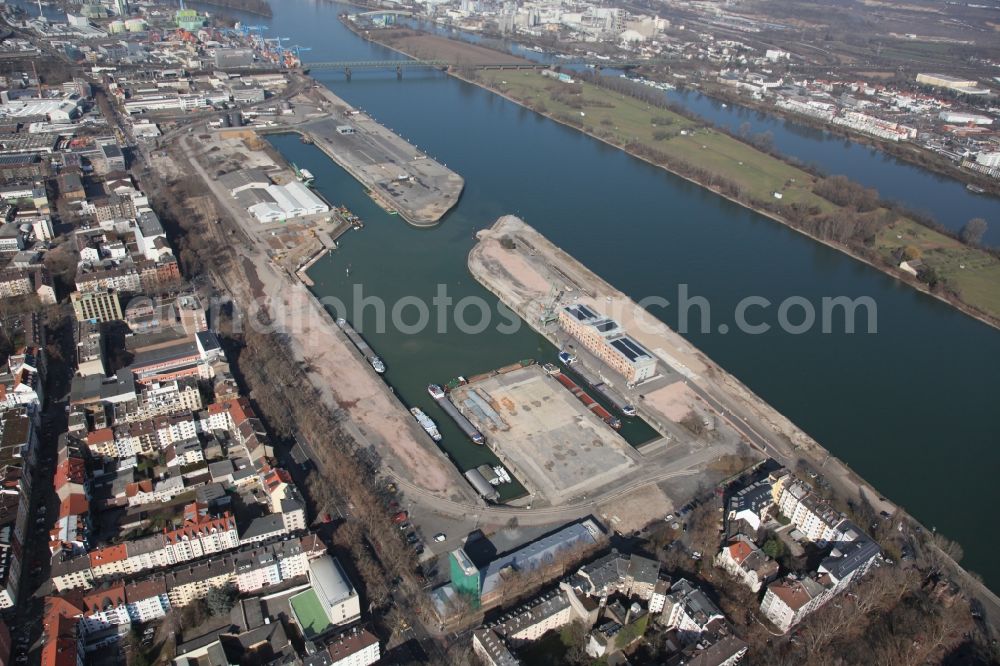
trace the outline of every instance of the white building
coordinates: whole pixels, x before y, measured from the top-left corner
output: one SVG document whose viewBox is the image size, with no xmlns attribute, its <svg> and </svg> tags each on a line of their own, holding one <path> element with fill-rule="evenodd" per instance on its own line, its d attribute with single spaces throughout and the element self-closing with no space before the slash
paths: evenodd
<svg viewBox="0 0 1000 666">
<path fill-rule="evenodd" d="M 676 630 L 679 639 L 685 643 L 697 642 L 704 634 L 725 621 L 724 615 L 708 598 L 703 592 L 683 578 L 672 585 L 670 592 L 666 597 L 663 615 L 665 619 L 664 623 L 667 628 Z"/>
<path fill-rule="evenodd" d="M 769 585 L 761 604 L 761 611 L 780 631 L 785 632 L 826 601 L 828 597 L 826 587 L 809 577 L 801 580 L 787 579 L 775 582 Z"/>
<path fill-rule="evenodd" d="M 298 538 L 278 542 L 236 554 L 234 558 L 236 569 L 236 585 L 240 592 L 252 592 L 300 576 L 306 575 L 308 571 L 308 563 L 306 554 L 302 549 Z"/>
<path fill-rule="evenodd" d="M 372 634 L 363 628 L 357 628 L 339 637 L 326 647 L 332 661 L 329 666 L 369 666 L 376 663 L 380 658 L 380 647 L 378 639 Z"/>
<path fill-rule="evenodd" d="M 309 580 L 330 622 L 335 625 L 341 625 L 350 623 L 360 618 L 360 597 L 335 558 L 325 555 L 308 562 L 308 568 Z"/>
<path fill-rule="evenodd" d="M 732 540 L 722 548 L 715 558 L 715 564 L 745 585 L 753 592 L 758 592 L 764 584 L 777 577 L 779 567 L 777 563 L 766 555 L 748 539 L 741 536 Z"/>
</svg>

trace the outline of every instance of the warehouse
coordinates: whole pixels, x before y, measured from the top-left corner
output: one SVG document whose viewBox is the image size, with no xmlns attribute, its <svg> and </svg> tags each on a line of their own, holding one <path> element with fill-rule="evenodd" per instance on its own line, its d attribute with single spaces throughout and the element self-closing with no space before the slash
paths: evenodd
<svg viewBox="0 0 1000 666">
<path fill-rule="evenodd" d="M 304 185 L 297 181 L 292 181 L 285 185 L 269 185 L 265 190 L 273 201 L 261 201 L 249 207 L 249 211 L 260 223 L 270 223 L 308 215 L 323 213 L 329 211 L 329 206 L 321 199 Z"/>
</svg>

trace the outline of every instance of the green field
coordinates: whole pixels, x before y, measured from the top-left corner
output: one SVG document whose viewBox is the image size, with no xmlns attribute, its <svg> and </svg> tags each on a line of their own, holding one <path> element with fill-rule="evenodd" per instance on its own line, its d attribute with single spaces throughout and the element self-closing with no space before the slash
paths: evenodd
<svg viewBox="0 0 1000 666">
<path fill-rule="evenodd" d="M 775 193 L 780 193 L 782 204 L 799 203 L 826 213 L 835 213 L 839 207 L 814 193 L 816 177 L 746 143 L 663 108 L 654 107 L 638 99 L 587 83 L 566 84 L 528 70 L 484 70 L 477 73 L 476 81 L 556 119 L 575 125 L 582 130 L 622 148 L 632 144 L 642 145 L 737 184 L 750 200 L 765 201 L 776 200 Z M 894 252 L 912 245 L 920 250 L 923 262 L 935 271 L 944 286 L 960 295 L 962 301 L 996 319 L 1000 319 L 1000 261 L 988 253 L 972 247 L 906 218 L 900 218 L 876 239 L 876 248 L 887 264 L 895 266 Z"/>
<path fill-rule="evenodd" d="M 1000 316 L 1000 259 L 909 220 L 899 220 L 891 229 L 883 232 L 878 239 L 878 249 L 885 256 L 892 256 L 895 251 L 910 247 L 919 249 L 923 263 L 934 269 L 939 277 L 948 287 L 957 292 L 963 301 L 995 316 Z"/>
<path fill-rule="evenodd" d="M 560 120 L 571 119 L 582 124 L 584 130 L 619 146 L 640 143 L 739 183 L 754 198 L 765 200 L 780 192 L 786 201 L 818 206 L 828 211 L 831 204 L 812 192 L 813 176 L 736 139 L 663 108 L 654 107 L 640 100 L 585 83 L 578 88 L 582 109 L 572 107 L 556 98 L 572 87 L 532 71 L 485 70 L 479 73 L 479 81 L 532 107 L 541 103 L 547 113 Z M 657 138 L 660 131 L 669 134 L 667 138 Z"/>
<path fill-rule="evenodd" d="M 289 598 L 291 606 L 305 638 L 309 639 L 322 634 L 332 626 L 313 588 Z"/>
</svg>

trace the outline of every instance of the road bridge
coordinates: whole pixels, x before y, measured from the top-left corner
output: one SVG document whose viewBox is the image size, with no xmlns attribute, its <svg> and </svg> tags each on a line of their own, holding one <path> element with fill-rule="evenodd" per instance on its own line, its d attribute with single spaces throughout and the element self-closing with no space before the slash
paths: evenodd
<svg viewBox="0 0 1000 666">
<path fill-rule="evenodd" d="M 435 59 L 399 59 L 391 60 L 306 62 L 301 65 L 303 71 L 324 70 L 342 70 L 349 81 L 354 70 L 395 70 L 400 79 L 404 69 L 436 69 L 443 70 L 453 67 L 472 69 L 526 70 L 535 69 L 544 69 L 555 66 L 566 67 L 587 67 L 595 69 L 632 69 L 644 65 L 657 64 L 653 61 L 609 61 L 578 59 L 570 59 L 555 63 L 544 63 L 521 61 L 504 61 L 469 63 L 459 63 L 451 60 Z"/>
</svg>

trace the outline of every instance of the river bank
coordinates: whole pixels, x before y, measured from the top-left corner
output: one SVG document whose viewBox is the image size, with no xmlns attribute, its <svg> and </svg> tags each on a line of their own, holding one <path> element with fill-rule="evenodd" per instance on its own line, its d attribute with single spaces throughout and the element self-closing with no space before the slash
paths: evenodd
<svg viewBox="0 0 1000 666">
<path fill-rule="evenodd" d="M 760 206 L 755 206 L 715 185 L 693 177 L 658 160 L 639 153 L 618 142 L 588 130 L 546 109 L 540 109 L 530 103 L 487 84 L 483 80 L 467 77 L 456 71 L 450 71 L 451 76 L 480 87 L 563 125 L 574 128 L 603 143 L 621 150 L 649 164 L 656 166 L 742 206 L 782 224 L 809 238 L 846 254 L 856 260 L 866 264 L 924 293 L 952 306 L 967 315 L 996 328 L 1000 328 L 1000 312 L 994 309 L 989 312 L 931 289 L 927 284 L 898 268 L 874 260 L 861 254 L 846 244 L 823 238 L 804 229 L 779 213 Z M 949 243 L 944 237 L 933 241 L 943 245 Z M 514 76 L 512 72 L 504 76 Z M 909 232 L 914 233 L 912 227 Z"/>
<path fill-rule="evenodd" d="M 728 102 L 741 107 L 827 133 L 831 136 L 841 137 L 856 144 L 871 147 L 906 164 L 961 183 L 972 183 L 980 186 L 994 195 L 1000 196 L 1000 182 L 973 171 L 963 169 L 947 158 L 934 152 L 910 143 L 885 142 L 866 134 L 854 131 L 846 127 L 823 123 L 807 116 L 799 115 L 760 101 L 749 99 L 728 87 L 706 80 L 684 86 L 678 82 L 679 90 L 694 90 L 720 102 Z M 570 49 L 582 54 L 583 49 L 551 40 L 533 38 L 526 35 L 519 35 L 516 42 L 504 41 L 501 35 L 491 35 L 484 33 L 475 33 L 453 28 L 444 23 L 428 19 L 434 30 L 447 31 L 449 40 L 483 46 L 498 53 L 514 53 L 518 50 L 529 50 L 543 57 L 537 59 L 555 66 L 561 64 L 553 55 Z M 663 79 L 657 72 L 641 68 L 635 71 L 655 80 Z M 417 24 L 418 29 L 423 30 L 425 26 Z"/>
<path fill-rule="evenodd" d="M 728 163 L 722 163 L 697 148 L 706 149 L 705 138 L 694 139 L 695 125 L 665 108 L 652 109 L 642 118 L 635 118 L 639 105 L 627 110 L 628 119 L 616 108 L 596 122 L 602 107 L 614 106 L 611 96 L 595 94 L 587 88 L 603 89 L 587 82 L 581 84 L 591 105 L 585 114 L 577 101 L 565 102 L 546 89 L 552 79 L 545 80 L 535 73 L 496 70 L 466 71 L 454 66 L 448 73 L 461 80 L 480 87 L 698 185 L 864 263 L 995 328 L 1000 328 L 1000 259 L 983 250 L 969 246 L 907 217 L 899 216 L 877 231 L 871 241 L 852 238 L 850 243 L 818 234 L 807 227 L 822 228 L 834 214 L 856 214 L 813 194 L 817 177 L 785 161 L 720 132 L 713 149 Z M 496 52 L 491 49 L 433 35 L 410 36 L 410 30 L 359 31 L 348 19 L 341 22 L 361 37 L 409 57 L 432 57 L 441 42 L 462 44 L 478 53 Z M 915 276 L 899 267 L 903 256 L 920 258 L 927 268 Z M 892 212 L 880 209 L 862 216 L 861 226 L 877 224 L 876 214 Z M 626 133 L 616 132 L 623 119 L 631 122 Z M 674 116 L 663 121 L 673 126 L 656 128 L 661 116 Z M 652 141 L 669 147 L 649 148 Z M 402 45 L 392 34 L 408 40 Z M 798 223 L 786 211 L 796 213 Z M 669 135 L 663 142 L 659 134 Z"/>
<path fill-rule="evenodd" d="M 803 114 L 798 114 L 765 102 L 746 97 L 725 86 L 702 83 L 697 89 L 700 93 L 723 102 L 735 104 L 772 116 L 816 129 L 861 145 L 869 146 L 904 162 L 942 176 L 982 187 L 988 195 L 1000 196 L 1000 181 L 957 166 L 950 160 L 938 154 L 907 142 L 887 142 L 863 133 L 854 131 L 844 126 L 827 123 Z"/>
<path fill-rule="evenodd" d="M 477 234 L 477 242 L 466 259 L 471 274 L 534 329 L 557 346 L 564 347 L 568 337 L 558 324 L 546 320 L 545 314 L 560 300 L 552 295 L 552 285 L 559 285 L 558 292 L 578 293 L 579 303 L 600 312 L 615 312 L 617 320 L 648 349 L 655 349 L 663 374 L 676 376 L 674 388 L 681 387 L 679 377 L 684 377 L 682 389 L 711 411 L 717 420 L 733 430 L 762 455 L 772 458 L 787 468 L 819 470 L 834 490 L 835 498 L 848 510 L 871 515 L 855 517 L 862 525 L 874 519 L 879 530 L 878 515 L 891 516 L 898 529 L 886 529 L 881 541 L 886 552 L 897 551 L 908 538 L 902 533 L 922 529 L 899 506 L 886 498 L 870 483 L 746 385 L 679 334 L 655 318 L 627 296 L 519 218 L 507 214 Z M 1000 598 L 944 553 L 940 553 L 950 573 L 959 579 L 991 609 L 991 618 L 1000 610 Z M 663 393 L 675 393 L 670 387 L 658 387 L 641 384 L 637 407 L 655 412 L 663 408 Z M 923 546 L 938 551 L 938 544 L 931 538 Z"/>
</svg>

